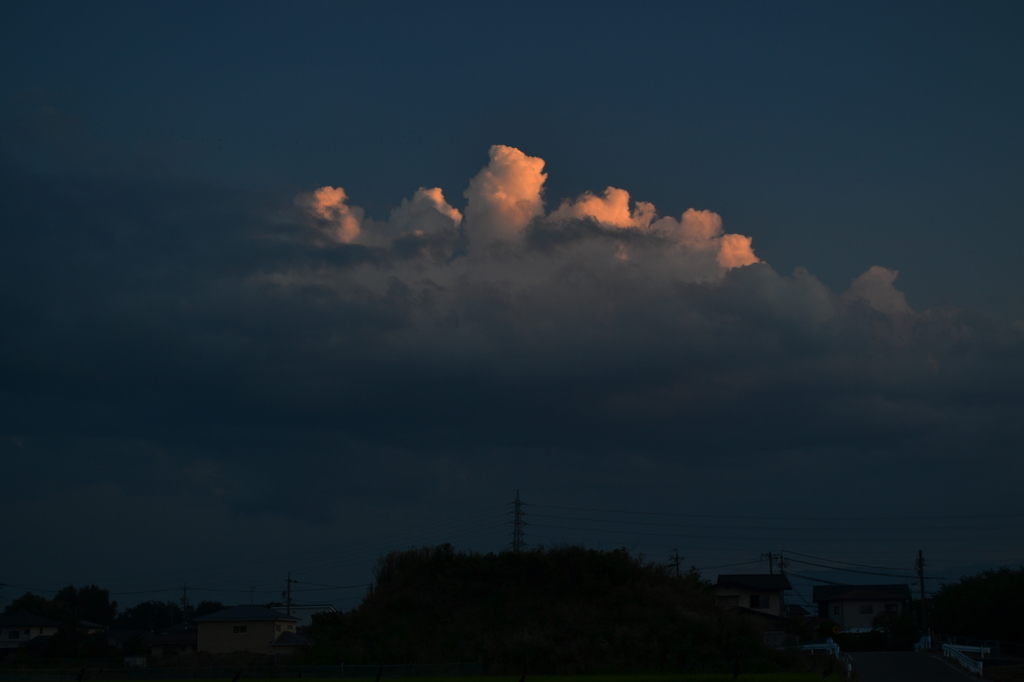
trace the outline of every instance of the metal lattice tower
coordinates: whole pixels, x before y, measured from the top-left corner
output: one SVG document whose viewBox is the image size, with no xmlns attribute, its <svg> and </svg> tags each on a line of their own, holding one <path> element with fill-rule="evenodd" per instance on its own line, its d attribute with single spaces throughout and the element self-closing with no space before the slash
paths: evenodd
<svg viewBox="0 0 1024 682">
<path fill-rule="evenodd" d="M 524 528 L 527 524 L 524 519 L 525 513 L 523 510 L 523 504 L 520 497 L 518 488 L 513 510 L 513 530 L 511 547 L 512 551 L 517 553 L 522 551 L 525 547 L 525 532 Z"/>
</svg>

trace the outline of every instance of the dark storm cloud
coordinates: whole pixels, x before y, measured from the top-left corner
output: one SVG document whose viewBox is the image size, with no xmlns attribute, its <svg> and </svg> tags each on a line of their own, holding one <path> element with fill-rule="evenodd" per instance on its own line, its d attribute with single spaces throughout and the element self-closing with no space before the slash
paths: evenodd
<svg viewBox="0 0 1024 682">
<path fill-rule="evenodd" d="M 731 237 L 738 237 L 741 257 L 756 260 L 745 237 L 725 234 L 716 215 L 692 211 L 675 221 L 588 194 L 546 214 L 538 184 L 495 167 L 495 159 L 467 189 L 467 218 L 424 189 L 384 221 L 366 219 L 335 193 L 318 205 L 201 186 L 138 180 L 118 182 L 4 169 L 2 181 L 3 246 L 2 359 L 4 430 L 8 436 L 156 442 L 191 450 L 208 483 L 241 507 L 261 503 L 215 481 L 222 460 L 281 455 L 344 459 L 359 450 L 431 453 L 519 447 L 572 451 L 643 452 L 658 457 L 700 460 L 770 451 L 863 448 L 900 452 L 1002 450 L 1020 437 L 1024 344 L 1021 327 L 960 310 L 912 311 L 892 284 L 893 273 L 876 267 L 844 293 L 833 292 L 803 269 L 784 277 L 763 262 L 736 265 L 722 259 Z M 492 198 L 509 196 L 511 185 L 523 194 L 506 207 Z M 542 164 L 518 169 L 539 176 Z M 179 475 L 186 487 L 201 479 Z"/>
</svg>

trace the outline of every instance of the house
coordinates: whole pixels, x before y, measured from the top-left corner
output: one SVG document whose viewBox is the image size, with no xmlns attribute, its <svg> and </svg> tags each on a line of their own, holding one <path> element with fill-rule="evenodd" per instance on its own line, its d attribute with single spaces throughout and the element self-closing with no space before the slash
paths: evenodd
<svg viewBox="0 0 1024 682">
<path fill-rule="evenodd" d="M 0 656 L 7 656 L 37 637 L 49 637 L 55 634 L 65 624 L 60 621 L 28 613 L 22 613 L 0 617 Z"/>
<path fill-rule="evenodd" d="M 78 628 L 83 632 L 88 635 L 103 633 L 107 630 L 106 626 L 97 623 L 81 620 L 78 623 Z"/>
<path fill-rule="evenodd" d="M 910 587 L 905 584 L 891 584 L 889 585 L 831 585 L 814 587 L 812 599 L 818 605 L 819 617 L 828 619 L 835 623 L 846 632 L 857 633 L 867 632 L 873 630 L 873 621 L 879 614 L 900 615 L 906 610 L 911 598 Z"/>
<path fill-rule="evenodd" d="M 146 639 L 150 654 L 155 657 L 163 657 L 169 655 L 194 652 L 198 651 L 198 631 L 196 626 L 191 624 L 178 624 L 160 632 L 149 635 Z"/>
<path fill-rule="evenodd" d="M 245 605 L 233 607 L 195 619 L 198 630 L 198 650 L 202 652 L 215 653 L 247 652 L 251 653 L 268 654 L 275 653 L 272 644 L 284 634 L 290 633 L 294 635 L 299 618 L 258 605 Z"/>
<path fill-rule="evenodd" d="M 716 600 L 719 606 L 726 609 L 748 610 L 758 614 L 782 618 L 786 618 L 784 592 L 793 588 L 784 574 L 732 574 L 730 575 L 719 575 L 715 589 Z"/>
<path fill-rule="evenodd" d="M 289 655 L 295 652 L 296 649 L 308 646 L 313 642 L 308 637 L 288 631 L 282 633 L 270 646 L 272 653 L 277 654 Z"/>
<path fill-rule="evenodd" d="M 308 627 L 312 622 L 312 615 L 320 613 L 337 613 L 333 606 L 328 604 L 308 605 L 297 605 L 293 604 L 287 613 L 300 619 L 297 624 L 297 628 Z"/>
</svg>

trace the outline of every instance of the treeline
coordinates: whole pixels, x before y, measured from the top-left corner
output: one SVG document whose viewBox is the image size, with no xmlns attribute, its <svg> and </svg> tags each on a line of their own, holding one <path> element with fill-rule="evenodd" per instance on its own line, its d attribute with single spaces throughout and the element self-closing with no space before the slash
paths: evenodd
<svg viewBox="0 0 1024 682">
<path fill-rule="evenodd" d="M 944 634 L 981 639 L 999 640 L 1024 644 L 1024 568 L 1013 569 L 1003 568 L 965 577 L 958 582 L 943 585 L 935 594 L 932 600 L 930 621 L 934 630 Z"/>
<path fill-rule="evenodd" d="M 667 672 L 731 669 L 738 658 L 746 669 L 779 669 L 778 656 L 762 646 L 762 633 L 750 622 L 717 608 L 711 585 L 694 570 L 681 574 L 629 554 L 627 550 L 602 551 L 573 547 L 492 554 L 461 553 L 447 545 L 392 553 L 380 558 L 374 570 L 375 578 L 362 604 L 351 612 L 315 615 L 309 633 L 316 643 L 304 656 L 307 663 L 431 663 L 480 660 L 488 672 L 520 673 L 527 665 L 534 672 L 585 673 L 627 671 Z"/>
<path fill-rule="evenodd" d="M 119 612 L 117 602 L 111 600 L 109 591 L 96 585 L 89 585 L 78 588 L 70 585 L 58 591 L 52 600 L 29 592 L 13 600 L 3 611 L 4 616 L 22 613 L 29 613 L 54 619 L 73 627 L 83 620 L 110 628 L 124 630 L 155 631 L 165 629 L 226 608 L 225 604 L 215 601 L 202 601 L 196 605 L 189 605 L 186 610 L 173 601 L 147 601 Z"/>
</svg>

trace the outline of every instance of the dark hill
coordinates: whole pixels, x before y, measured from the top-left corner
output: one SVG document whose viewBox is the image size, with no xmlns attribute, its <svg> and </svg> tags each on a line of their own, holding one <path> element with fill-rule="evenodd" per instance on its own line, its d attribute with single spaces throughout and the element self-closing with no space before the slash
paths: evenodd
<svg viewBox="0 0 1024 682">
<path fill-rule="evenodd" d="M 626 550 L 602 551 L 573 547 L 482 555 L 456 552 L 450 544 L 389 554 L 377 561 L 375 580 L 362 604 L 351 612 L 316 616 L 310 632 L 317 644 L 308 655 L 310 662 L 379 663 L 426 663 L 480 660 L 492 672 L 520 672 L 527 663 L 534 672 L 673 671 L 720 668 L 740 657 L 748 661 L 766 657 L 755 627 L 716 608 L 710 585 L 694 571 L 676 577 L 666 568 L 631 556 Z"/>
</svg>

